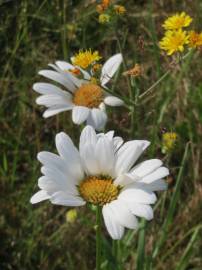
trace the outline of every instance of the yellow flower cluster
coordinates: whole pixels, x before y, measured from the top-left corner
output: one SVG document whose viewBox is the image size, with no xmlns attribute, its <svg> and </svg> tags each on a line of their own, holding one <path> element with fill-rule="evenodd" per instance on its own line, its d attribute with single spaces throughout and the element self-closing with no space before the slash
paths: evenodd
<svg viewBox="0 0 202 270">
<path fill-rule="evenodd" d="M 113 5 L 110 0 L 102 0 L 101 3 L 96 6 L 96 9 L 99 14 L 100 14 L 98 19 L 101 24 L 105 24 L 110 22 L 116 14 L 117 15 L 124 15 L 126 12 L 126 10 L 124 6 L 120 5 Z"/>
<path fill-rule="evenodd" d="M 165 132 L 164 134 L 163 132 L 162 139 L 162 153 L 166 154 L 167 153 L 168 153 L 173 150 L 174 147 L 178 138 L 177 134 L 174 132 Z"/>
<path fill-rule="evenodd" d="M 171 55 L 176 52 L 183 52 L 186 44 L 190 48 L 195 48 L 201 46 L 202 46 L 202 33 L 198 33 L 194 31 L 187 31 L 182 28 L 184 28 L 188 27 L 191 23 L 193 19 L 188 15 L 184 12 L 181 12 L 169 17 L 170 18 L 166 19 L 162 26 L 166 30 L 164 36 L 160 42 L 159 43 L 161 49 L 166 51 L 167 55 Z"/>
<path fill-rule="evenodd" d="M 80 51 L 72 58 L 72 61 L 73 65 L 78 66 L 84 69 L 88 68 L 89 66 L 94 64 L 102 58 L 99 54 L 99 52 L 97 51 L 92 52 L 91 48 L 90 50 Z"/>
</svg>

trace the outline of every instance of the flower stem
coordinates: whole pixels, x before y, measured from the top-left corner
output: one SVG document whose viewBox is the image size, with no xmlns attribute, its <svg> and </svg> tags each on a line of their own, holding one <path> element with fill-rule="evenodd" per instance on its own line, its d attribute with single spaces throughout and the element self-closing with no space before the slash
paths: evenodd
<svg viewBox="0 0 202 270">
<path fill-rule="evenodd" d="M 97 206 L 96 213 L 96 270 L 100 270 L 101 268 L 101 207 L 99 206 Z"/>
<path fill-rule="evenodd" d="M 173 69 L 173 64 L 177 65 L 178 64 L 182 61 L 180 60 L 185 60 L 187 57 L 193 53 L 193 49 L 189 50 L 181 59 L 178 59 L 178 61 L 174 62 L 171 63 L 170 67 L 159 79 L 144 92 L 139 96 L 139 99 L 141 99 L 146 95 L 147 95 L 152 92 L 155 87 L 169 75 Z"/>
</svg>

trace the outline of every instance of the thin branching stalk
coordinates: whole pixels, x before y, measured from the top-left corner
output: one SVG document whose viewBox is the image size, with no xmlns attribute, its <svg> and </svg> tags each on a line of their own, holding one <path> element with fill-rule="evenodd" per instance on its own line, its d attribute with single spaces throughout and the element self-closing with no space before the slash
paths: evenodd
<svg viewBox="0 0 202 270">
<path fill-rule="evenodd" d="M 170 74 L 173 69 L 173 64 L 177 65 L 178 64 L 182 61 L 180 60 L 185 60 L 193 51 L 194 50 L 190 50 L 187 54 L 184 55 L 181 59 L 174 63 L 171 63 L 170 67 L 156 82 L 148 88 L 145 92 L 140 95 L 139 94 L 139 99 L 141 99 L 152 92 L 155 87 L 160 83 Z"/>
</svg>

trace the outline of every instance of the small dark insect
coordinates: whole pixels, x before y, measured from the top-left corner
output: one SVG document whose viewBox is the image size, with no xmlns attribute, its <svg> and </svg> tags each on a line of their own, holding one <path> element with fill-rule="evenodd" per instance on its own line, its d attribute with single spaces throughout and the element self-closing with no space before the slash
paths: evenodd
<svg viewBox="0 0 202 270">
<path fill-rule="evenodd" d="M 144 37 L 141 35 L 140 35 L 137 42 L 138 46 L 142 52 L 143 51 L 144 51 L 145 44 Z"/>
<path fill-rule="evenodd" d="M 166 179 L 166 181 L 169 187 L 170 187 L 174 186 L 175 182 L 175 179 L 173 175 L 171 173 Z"/>
<path fill-rule="evenodd" d="M 168 131 L 166 127 L 162 127 L 161 129 L 160 127 L 160 133 L 163 134 L 167 132 Z"/>
</svg>

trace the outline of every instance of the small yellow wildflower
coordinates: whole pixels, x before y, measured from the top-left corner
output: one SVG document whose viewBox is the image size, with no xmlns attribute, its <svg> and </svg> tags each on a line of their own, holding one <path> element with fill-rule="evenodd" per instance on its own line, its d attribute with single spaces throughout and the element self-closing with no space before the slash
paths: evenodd
<svg viewBox="0 0 202 270">
<path fill-rule="evenodd" d="M 194 48 L 201 46 L 202 46 L 202 32 L 200 33 L 198 33 L 194 31 L 190 31 L 189 34 L 189 47 Z"/>
<path fill-rule="evenodd" d="M 126 10 L 124 6 L 120 5 L 114 5 L 114 9 L 116 13 L 121 15 L 127 12 L 126 11 Z"/>
<path fill-rule="evenodd" d="M 110 4 L 110 1 L 108 0 L 102 0 L 101 4 L 99 4 L 96 6 L 96 10 L 98 13 L 102 13 L 107 9 Z"/>
<path fill-rule="evenodd" d="M 77 218 L 77 210 L 75 209 L 71 209 L 67 211 L 66 214 L 66 221 L 69 223 L 74 223 Z"/>
<path fill-rule="evenodd" d="M 162 26 L 167 30 L 175 30 L 185 27 L 189 26 L 192 21 L 192 18 L 184 12 L 179 13 L 181 14 L 178 13 L 172 16 L 168 17 L 167 21 L 166 19 L 163 25 Z"/>
<path fill-rule="evenodd" d="M 142 73 L 142 69 L 140 65 L 139 64 L 135 64 L 135 65 L 132 69 L 128 70 L 123 73 L 124 76 L 128 75 L 133 77 L 137 77 L 141 75 Z"/>
<path fill-rule="evenodd" d="M 102 0 L 102 4 L 105 9 L 109 7 L 108 6 L 110 5 L 110 0 Z"/>
<path fill-rule="evenodd" d="M 79 66 L 80 67 L 84 69 L 85 69 L 95 62 L 100 60 L 102 57 L 100 56 L 98 51 L 91 52 L 93 51 L 91 49 L 83 51 L 84 50 L 82 50 L 73 57 L 72 60 L 73 65 Z"/>
<path fill-rule="evenodd" d="M 96 11 L 99 13 L 103 13 L 105 11 L 105 7 L 101 4 L 98 4 L 96 7 Z"/>
<path fill-rule="evenodd" d="M 181 52 L 184 50 L 184 45 L 189 43 L 189 37 L 186 32 L 187 31 L 182 31 L 182 29 L 178 29 L 180 30 L 172 31 L 167 31 L 161 41 L 159 42 L 160 48 L 166 51 L 167 51 L 167 55 L 171 55 L 176 52 L 178 51 Z"/>
<path fill-rule="evenodd" d="M 174 132 L 165 132 L 162 136 L 162 151 L 164 154 L 170 152 L 174 147 L 178 137 L 176 133 Z"/>
<path fill-rule="evenodd" d="M 107 14 L 100 14 L 99 17 L 99 23 L 104 24 L 109 22 L 110 20 L 110 16 Z"/>
</svg>

